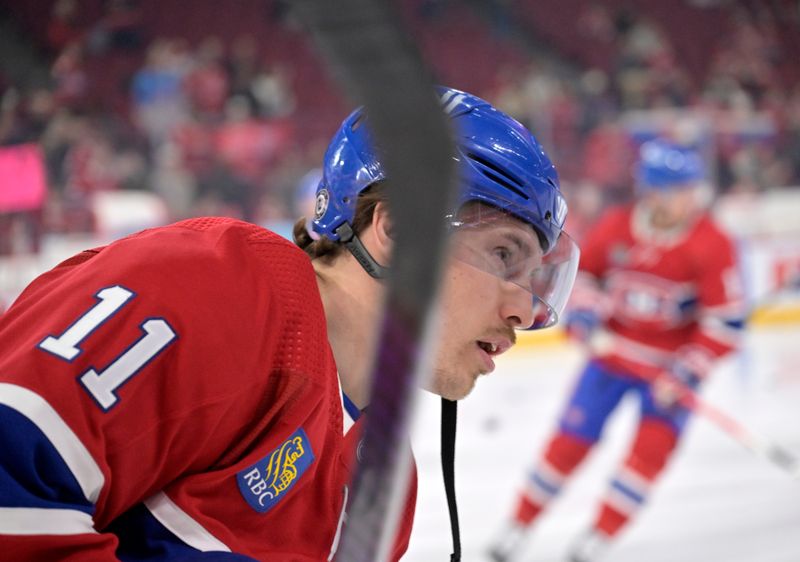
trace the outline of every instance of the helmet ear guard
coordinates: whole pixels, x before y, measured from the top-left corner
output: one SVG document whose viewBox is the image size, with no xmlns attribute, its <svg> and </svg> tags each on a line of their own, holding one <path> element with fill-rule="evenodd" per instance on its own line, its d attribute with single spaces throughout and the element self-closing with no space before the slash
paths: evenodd
<svg viewBox="0 0 800 562">
<path fill-rule="evenodd" d="M 386 177 L 385 173 L 377 158 L 376 150 L 373 150 L 367 127 L 362 126 L 365 117 L 363 109 L 359 108 L 347 117 L 331 141 L 324 157 L 323 175 L 317 190 L 317 197 L 312 227 L 317 233 L 337 242 L 340 238 L 337 229 L 344 223 L 352 224 L 355 214 L 359 194 Z"/>
</svg>

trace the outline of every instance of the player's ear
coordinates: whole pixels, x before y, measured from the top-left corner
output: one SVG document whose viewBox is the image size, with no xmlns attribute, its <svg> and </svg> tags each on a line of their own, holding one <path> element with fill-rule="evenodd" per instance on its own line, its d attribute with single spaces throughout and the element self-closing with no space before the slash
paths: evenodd
<svg viewBox="0 0 800 562">
<path fill-rule="evenodd" d="M 379 201 L 375 206 L 373 218 L 373 225 L 375 229 L 375 235 L 381 251 L 386 256 L 390 255 L 394 240 L 394 226 L 389 212 L 387 203 L 383 201 Z"/>
</svg>

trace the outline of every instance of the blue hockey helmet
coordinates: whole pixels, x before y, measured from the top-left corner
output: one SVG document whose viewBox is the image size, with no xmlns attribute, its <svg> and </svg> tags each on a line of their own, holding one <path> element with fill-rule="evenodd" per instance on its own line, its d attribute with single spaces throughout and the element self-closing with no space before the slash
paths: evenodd
<svg viewBox="0 0 800 562">
<path fill-rule="evenodd" d="M 462 187 L 458 207 L 469 201 L 479 201 L 508 212 L 533 226 L 542 237 L 545 251 L 552 249 L 563 227 L 568 208 L 561 194 L 556 169 L 539 143 L 521 124 L 476 96 L 450 88 L 438 88 L 442 105 L 455 124 L 457 168 Z M 363 121 L 363 109 L 359 108 L 344 121 L 329 145 L 324 161 L 323 177 L 317 190 L 319 202 L 313 222 L 314 230 L 334 241 L 339 239 L 336 229 L 343 223 L 353 221 L 358 193 L 387 177 Z"/>
<path fill-rule="evenodd" d="M 706 174 L 703 160 L 700 155 L 695 149 L 660 139 L 656 139 L 643 143 L 639 152 L 639 160 L 636 170 L 637 187 L 644 190 L 663 190 L 678 189 L 692 186 L 705 179 Z"/>
<path fill-rule="evenodd" d="M 535 321 L 535 328 L 554 323 L 568 296 L 577 267 L 578 251 L 571 239 L 562 233 L 568 207 L 561 193 L 557 171 L 542 147 L 529 131 L 518 122 L 480 98 L 459 90 L 439 86 L 437 90 L 442 107 L 453 123 L 456 167 L 460 190 L 456 206 L 448 215 L 454 218 L 465 203 L 479 202 L 504 212 L 530 225 L 538 235 L 543 252 L 557 268 L 541 267 L 537 277 L 549 279 L 542 284 L 529 280 L 525 284 L 547 307 L 546 320 Z M 347 117 L 333 138 L 325 154 L 322 179 L 318 187 L 313 230 L 333 241 L 340 240 L 343 232 L 350 233 L 359 193 L 374 184 L 386 179 L 387 175 L 366 126 L 363 108 L 359 108 Z"/>
</svg>

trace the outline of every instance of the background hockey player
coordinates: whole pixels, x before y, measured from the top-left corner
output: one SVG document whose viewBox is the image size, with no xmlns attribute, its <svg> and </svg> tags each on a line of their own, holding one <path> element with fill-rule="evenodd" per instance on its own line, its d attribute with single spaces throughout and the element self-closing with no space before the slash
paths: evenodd
<svg viewBox="0 0 800 562">
<path fill-rule="evenodd" d="M 594 561 L 644 504 L 677 446 L 690 413 L 679 403 L 680 388 L 674 381 L 696 388 L 722 356 L 736 348 L 743 322 L 743 305 L 733 244 L 715 225 L 703 206 L 708 197 L 704 163 L 696 150 L 658 139 L 642 144 L 636 175 L 638 194 L 635 204 L 610 209 L 587 234 L 582 249 L 581 265 L 566 324 L 569 334 L 589 344 L 591 355 L 570 396 L 556 430 L 523 485 L 511 520 L 490 551 L 494 561 L 512 560 L 523 548 L 528 530 L 566 484 L 570 476 L 601 437 L 604 424 L 625 394 L 636 393 L 640 401 L 640 419 L 626 459 L 611 481 L 592 528 L 579 542 L 571 554 L 573 562 Z"/>
<path fill-rule="evenodd" d="M 343 521 L 361 411 L 367 406 L 369 349 L 386 287 L 382 280 L 391 255 L 393 228 L 385 197 L 385 174 L 379 153 L 370 143 L 366 116 L 358 110 L 345 120 L 326 152 L 313 226 L 321 238 L 313 240 L 302 221 L 294 228 L 300 248 L 264 229 L 232 219 L 200 218 L 149 230 L 77 255 L 34 280 L 0 320 L 0 550 L 8 560 L 248 560 L 321 561 L 334 557 Z M 429 390 L 452 400 L 468 395 L 478 376 L 494 370 L 493 358 L 514 344 L 514 330 L 552 325 L 563 307 L 577 268 L 577 249 L 561 231 L 566 212 L 555 169 L 538 143 L 520 124 L 470 94 L 444 89 L 440 94 L 455 131 L 461 198 L 446 219 L 451 227 L 451 254 L 444 270 L 440 338 Z M 392 557 L 397 560 L 407 547 L 416 491 L 412 488 Z"/>
</svg>

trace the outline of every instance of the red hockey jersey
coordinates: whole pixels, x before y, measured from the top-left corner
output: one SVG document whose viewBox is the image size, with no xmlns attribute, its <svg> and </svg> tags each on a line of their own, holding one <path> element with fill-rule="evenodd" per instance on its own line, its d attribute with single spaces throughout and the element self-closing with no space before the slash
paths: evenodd
<svg viewBox="0 0 800 562">
<path fill-rule="evenodd" d="M 8 560 L 246 560 L 313 561 L 332 560 L 343 524 L 345 501 L 359 431 L 345 410 L 314 272 L 307 255 L 290 243 L 262 228 L 229 219 L 196 219 L 143 232 L 70 259 L 36 279 L 0 319 L 0 549 Z M 412 524 L 416 477 L 393 555 L 396 560 L 405 551 Z"/>
<path fill-rule="evenodd" d="M 605 323 L 604 337 L 594 339 L 594 350 L 600 360 L 617 370 L 648 376 L 677 360 L 701 378 L 706 375 L 716 359 L 737 346 L 744 320 L 744 301 L 733 243 L 705 213 L 688 227 L 674 232 L 657 232 L 649 227 L 645 216 L 635 205 L 610 209 L 587 234 L 582 249 L 580 271 L 570 305 L 574 308 L 589 308 L 599 312 Z"/>
</svg>

